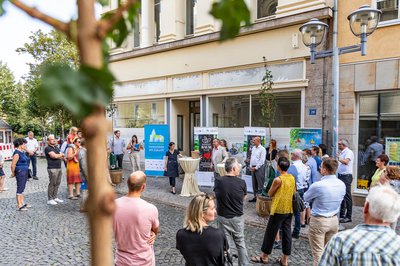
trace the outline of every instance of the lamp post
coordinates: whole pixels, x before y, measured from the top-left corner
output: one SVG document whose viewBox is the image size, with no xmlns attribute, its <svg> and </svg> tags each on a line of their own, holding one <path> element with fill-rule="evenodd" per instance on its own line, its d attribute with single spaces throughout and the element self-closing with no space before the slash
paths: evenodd
<svg viewBox="0 0 400 266">
<path fill-rule="evenodd" d="M 380 10 L 372 8 L 367 5 L 363 5 L 358 9 L 352 12 L 348 17 L 350 28 L 353 34 L 360 38 L 360 43 L 361 44 L 343 47 L 337 47 L 338 29 L 338 13 L 337 15 L 338 0 L 335 0 L 333 10 L 333 32 L 332 49 L 316 52 L 316 47 L 321 44 L 325 37 L 329 26 L 317 19 L 312 19 L 308 22 L 302 25 L 299 29 L 302 35 L 303 43 L 308 47 L 310 47 L 311 55 L 311 64 L 314 64 L 316 58 L 332 57 L 332 82 L 333 80 L 332 99 L 332 155 L 336 156 L 338 149 L 339 113 L 339 54 L 351 53 L 361 51 L 362 56 L 366 56 L 366 47 L 367 37 L 374 32 L 378 24 L 382 12 Z"/>
</svg>

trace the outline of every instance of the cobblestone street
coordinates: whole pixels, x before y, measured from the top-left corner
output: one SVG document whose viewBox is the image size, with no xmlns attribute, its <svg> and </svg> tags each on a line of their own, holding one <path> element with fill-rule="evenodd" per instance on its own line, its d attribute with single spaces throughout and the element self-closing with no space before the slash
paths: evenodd
<svg viewBox="0 0 400 266">
<path fill-rule="evenodd" d="M 47 188 L 48 180 L 45 160 L 38 160 L 39 181 L 29 181 L 25 192 L 26 202 L 32 205 L 32 209 L 25 212 L 16 212 L 15 193 L 16 187 L 14 179 L 7 178 L 10 174 L 10 162 L 5 163 L 5 168 L 7 176 L 6 185 L 11 190 L 0 193 L 0 206 L 1 210 L 0 217 L 1 224 L 0 239 L 0 246 L 1 254 L 0 265 L 89 265 L 89 233 L 86 215 L 79 212 L 79 202 L 66 200 L 67 192 L 65 175 L 60 188 L 61 198 L 66 201 L 56 206 L 50 206 L 46 204 L 47 198 Z M 156 178 L 150 177 L 147 182 L 147 188 L 143 196 L 147 200 L 151 201 L 158 207 L 160 222 L 160 233 L 156 241 L 155 248 L 157 265 L 184 265 L 184 260 L 175 246 L 175 235 L 178 229 L 182 227 L 184 215 L 184 209 L 191 199 L 170 194 L 168 190 L 168 178 Z M 246 203 L 246 242 L 250 256 L 259 254 L 265 228 L 260 220 L 256 217 L 254 204 Z M 293 240 L 293 247 L 290 262 L 295 265 L 311 265 L 311 253 L 307 238 L 303 231 L 302 238 Z M 118 198 L 127 192 L 127 185 L 123 182 L 116 187 Z M 275 261 L 280 254 L 280 250 L 273 250 L 271 262 Z M 177 191 L 180 191 L 182 180 L 178 179 Z M 201 188 L 202 191 L 210 191 L 210 188 Z"/>
</svg>

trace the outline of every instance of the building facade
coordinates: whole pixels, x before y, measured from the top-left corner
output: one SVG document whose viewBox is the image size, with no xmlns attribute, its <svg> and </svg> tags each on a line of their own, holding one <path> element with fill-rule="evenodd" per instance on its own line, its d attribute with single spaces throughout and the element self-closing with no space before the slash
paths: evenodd
<svg viewBox="0 0 400 266">
<path fill-rule="evenodd" d="M 260 118 L 261 112 L 258 93 L 265 70 L 263 60 L 264 56 L 274 78 L 273 90 L 276 96 L 278 105 L 274 128 L 306 127 L 313 128 L 323 128 L 323 141 L 328 141 L 330 126 L 330 59 L 320 59 L 314 66 L 309 63 L 310 50 L 303 45 L 298 27 L 313 17 L 329 23 L 332 17 L 330 6 L 332 1 L 314 0 L 307 1 L 289 0 L 246 0 L 251 11 L 252 25 L 248 28 L 243 28 L 236 39 L 220 43 L 219 35 L 220 24 L 209 13 L 213 0 L 150 0 L 142 1 L 141 10 L 131 35 L 122 47 L 113 50 L 110 66 L 118 81 L 115 87 L 114 101 L 118 106 L 113 126 L 121 130 L 122 136 L 128 140 L 133 133 L 143 139 L 143 125 L 151 123 L 170 124 L 170 139 L 177 143 L 183 154 L 189 155 L 192 148 L 193 128 L 199 126 L 219 127 L 219 137 L 227 139 L 228 143 L 243 142 L 243 126 L 265 127 Z M 112 1 L 107 10 L 111 10 L 116 7 L 117 1 Z M 327 40 L 320 49 L 330 48 Z"/>
<path fill-rule="evenodd" d="M 341 137 L 345 137 L 349 139 L 356 158 L 354 166 L 355 172 L 355 194 L 362 195 L 366 194 L 367 178 L 372 172 L 368 167 L 371 159 L 365 152 L 371 142 L 372 137 L 376 136 L 384 146 L 386 154 L 390 156 L 391 160 L 397 158 L 400 149 L 396 149 L 393 139 L 400 137 L 400 56 L 400 23 L 399 0 L 356 0 L 352 1 L 339 1 L 339 36 L 338 43 L 340 47 L 359 43 L 359 39 L 353 35 L 348 24 L 344 22 L 349 14 L 361 6 L 367 4 L 382 10 L 382 16 L 377 29 L 367 40 L 367 56 L 362 56 L 358 53 L 340 55 L 340 86 L 339 133 Z M 391 163 L 396 164 L 395 159 Z"/>
</svg>

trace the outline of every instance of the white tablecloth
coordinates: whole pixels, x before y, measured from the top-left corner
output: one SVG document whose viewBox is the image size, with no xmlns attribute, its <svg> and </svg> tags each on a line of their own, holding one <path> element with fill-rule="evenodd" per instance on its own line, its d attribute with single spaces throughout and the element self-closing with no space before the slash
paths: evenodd
<svg viewBox="0 0 400 266">
<path fill-rule="evenodd" d="M 180 164 L 185 173 L 181 192 L 181 196 L 193 196 L 197 195 L 201 193 L 198 187 L 197 182 L 195 175 L 195 171 L 197 170 L 200 160 L 201 159 L 186 158 L 182 158 L 178 160 Z"/>
<path fill-rule="evenodd" d="M 225 167 L 225 163 L 220 163 L 222 164 L 217 164 L 217 169 L 216 169 L 218 174 L 221 176 L 225 176 L 226 174 Z M 239 168 L 241 171 L 242 166 L 243 165 L 239 164 Z"/>
</svg>

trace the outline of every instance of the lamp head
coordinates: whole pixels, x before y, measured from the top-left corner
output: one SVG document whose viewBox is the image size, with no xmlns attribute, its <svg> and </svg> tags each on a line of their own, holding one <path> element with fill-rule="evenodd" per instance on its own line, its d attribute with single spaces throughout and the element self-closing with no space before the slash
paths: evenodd
<svg viewBox="0 0 400 266">
<path fill-rule="evenodd" d="M 372 8 L 367 5 L 363 5 L 358 9 L 352 12 L 348 17 L 349 22 L 351 30 L 355 36 L 359 37 L 363 34 L 369 35 L 373 33 L 377 26 L 380 19 L 382 13 L 380 10 Z"/>
<path fill-rule="evenodd" d="M 302 35 L 303 43 L 308 47 L 310 47 L 313 43 L 316 47 L 317 46 L 324 40 L 326 33 L 327 30 L 329 26 L 325 23 L 322 22 L 315 18 L 313 18 L 308 22 L 302 25 L 299 29 Z"/>
</svg>

